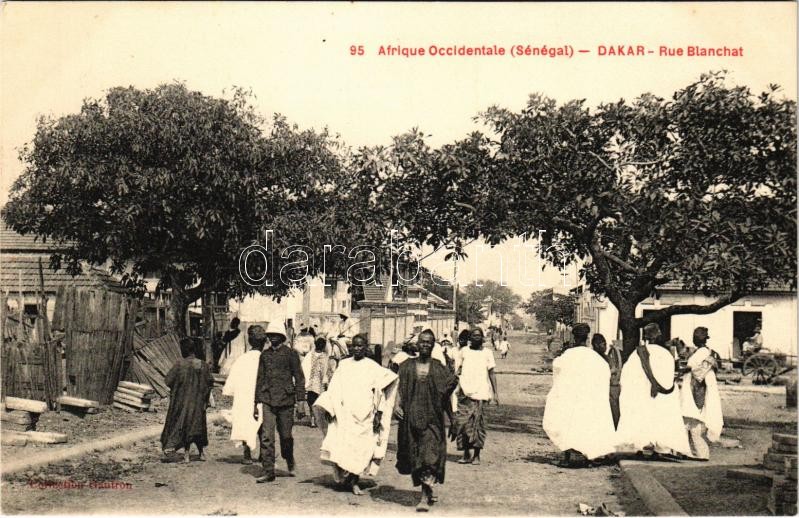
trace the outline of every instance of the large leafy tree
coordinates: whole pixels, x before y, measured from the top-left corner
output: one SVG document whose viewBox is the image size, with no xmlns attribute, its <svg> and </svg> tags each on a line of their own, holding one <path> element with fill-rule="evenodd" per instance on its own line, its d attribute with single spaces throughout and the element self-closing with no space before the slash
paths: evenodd
<svg viewBox="0 0 799 518">
<path fill-rule="evenodd" d="M 631 101 L 620 100 L 590 109 L 580 100 L 562 103 L 534 94 L 519 113 L 493 106 L 479 117 L 493 130 L 488 136 L 476 132 L 463 140 L 436 150 L 425 149 L 419 132 L 410 133 L 398 152 L 414 167 L 403 175 L 404 190 L 416 194 L 412 201 L 398 201 L 393 210 L 418 239 L 449 245 L 457 255 L 466 240 L 482 237 L 493 245 L 514 236 L 527 236 L 546 229 L 543 256 L 555 266 L 577 262 L 592 293 L 605 296 L 618 308 L 625 353 L 634 351 L 641 326 L 677 314 L 707 314 L 772 284 L 796 286 L 796 103 L 783 97 L 775 85 L 756 97 L 747 87 L 729 85 L 725 73 L 710 73 L 665 99 L 647 93 Z M 709 304 L 678 304 L 636 318 L 636 306 L 667 283 L 676 283 L 686 289 L 712 298 Z M 414 213 L 411 204 L 424 208 Z"/>
<path fill-rule="evenodd" d="M 68 250 L 51 258 L 52 267 L 78 272 L 82 262 L 107 265 L 135 286 L 147 275 L 157 274 L 160 288 L 171 290 L 171 314 L 175 330 L 184 332 L 187 306 L 205 292 L 216 291 L 238 296 L 258 291 L 279 296 L 302 283 L 303 273 L 317 274 L 322 267 L 323 242 L 335 242 L 335 228 L 327 225 L 328 212 L 336 213 L 339 201 L 335 183 L 346 177 L 341 171 L 341 150 L 327 132 L 301 131 L 278 116 L 266 122 L 251 108 L 248 94 L 237 90 L 230 99 L 213 98 L 187 89 L 183 84 L 169 84 L 150 90 L 112 88 L 103 99 L 86 99 L 79 113 L 56 118 L 40 118 L 33 141 L 20 152 L 26 168 L 14 185 L 2 215 L 14 230 L 68 242 Z M 272 276 L 273 286 L 243 282 L 238 266 L 241 249 L 255 242 L 265 245 L 263 230 L 274 229 L 271 251 L 295 244 L 308 247 L 308 271 L 287 271 L 285 277 Z M 275 252 L 270 268 L 298 270 L 298 255 L 285 257 Z M 252 278 L 257 280 L 265 267 L 251 260 Z"/>
<path fill-rule="evenodd" d="M 522 304 L 522 308 L 530 315 L 534 315 L 537 321 L 546 329 L 554 329 L 556 323 L 561 323 L 568 326 L 574 325 L 575 305 L 576 301 L 573 295 L 558 294 L 549 289 L 534 292 L 530 295 L 529 299 Z"/>
<path fill-rule="evenodd" d="M 509 287 L 492 280 L 479 280 L 465 286 L 458 294 L 458 318 L 469 323 L 480 323 L 488 317 L 488 311 L 501 316 L 510 315 L 521 302 L 521 297 L 512 291 Z"/>
</svg>

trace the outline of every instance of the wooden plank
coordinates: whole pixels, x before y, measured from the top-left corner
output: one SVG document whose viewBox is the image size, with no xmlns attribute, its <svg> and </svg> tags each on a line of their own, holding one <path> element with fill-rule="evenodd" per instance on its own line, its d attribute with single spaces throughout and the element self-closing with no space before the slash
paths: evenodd
<svg viewBox="0 0 799 518">
<path fill-rule="evenodd" d="M 0 443 L 4 446 L 24 446 L 28 443 L 28 438 L 22 433 L 10 432 L 8 433 L 3 433 L 0 439 Z"/>
<path fill-rule="evenodd" d="M 126 405 L 126 404 L 114 401 L 111 405 L 115 408 L 118 408 L 124 410 L 128 412 L 139 412 L 142 410 L 141 409 Z"/>
<path fill-rule="evenodd" d="M 773 441 L 772 446 L 773 450 L 779 453 L 796 454 L 797 452 L 797 445 L 792 445 L 790 444 Z"/>
<path fill-rule="evenodd" d="M 23 432 L 35 429 L 35 423 L 22 424 L 4 421 L 0 424 L 0 428 L 5 431 L 16 431 Z"/>
<path fill-rule="evenodd" d="M 120 386 L 116 390 L 117 393 L 127 394 L 128 395 L 142 399 L 147 399 L 145 400 L 150 400 L 153 393 L 144 393 L 129 389 Z"/>
<path fill-rule="evenodd" d="M 100 405 L 99 401 L 79 398 L 68 396 L 60 396 L 57 400 L 60 404 L 68 406 L 83 408 L 98 408 Z"/>
<path fill-rule="evenodd" d="M 150 384 L 159 395 L 159 396 L 164 397 L 169 392 L 164 382 L 164 377 L 159 374 L 154 368 L 145 361 L 140 361 L 139 366 L 142 372 L 144 373 Z"/>
<path fill-rule="evenodd" d="M 139 400 L 135 400 L 130 398 L 121 397 L 120 395 L 114 395 L 114 402 L 121 403 L 131 406 L 139 408 L 148 408 L 150 405 L 149 401 L 146 403 Z"/>
<path fill-rule="evenodd" d="M 41 414 L 47 411 L 47 404 L 42 401 L 37 401 L 28 399 L 13 397 L 6 397 L 5 405 L 8 410 L 22 410 L 33 413 Z"/>
<path fill-rule="evenodd" d="M 0 412 L 0 419 L 4 422 L 11 422 L 19 424 L 29 424 L 38 420 L 38 414 L 32 414 L 28 412 L 19 410 L 15 410 L 13 411 L 4 411 Z"/>
<path fill-rule="evenodd" d="M 121 381 L 118 386 L 136 391 L 145 394 L 150 394 L 154 393 L 154 389 L 151 385 L 134 383 L 125 381 Z"/>
<path fill-rule="evenodd" d="M 116 391 L 112 397 L 116 400 L 125 401 L 129 401 L 133 403 L 142 404 L 148 405 L 150 403 L 149 399 L 143 399 L 139 397 L 117 392 Z"/>
<path fill-rule="evenodd" d="M 48 444 L 59 444 L 67 442 L 67 435 L 63 433 L 28 431 L 30 432 L 24 432 L 29 441 L 34 442 Z"/>
<path fill-rule="evenodd" d="M 794 446 L 797 446 L 797 435 L 777 433 L 773 433 L 772 438 L 773 442 L 777 443 L 786 444 Z"/>
</svg>

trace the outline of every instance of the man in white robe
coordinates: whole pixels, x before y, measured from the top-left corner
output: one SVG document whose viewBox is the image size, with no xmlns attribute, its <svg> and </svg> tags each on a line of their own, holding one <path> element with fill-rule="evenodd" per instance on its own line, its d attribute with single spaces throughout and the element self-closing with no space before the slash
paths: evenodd
<svg viewBox="0 0 799 518">
<path fill-rule="evenodd" d="M 573 327 L 574 346 L 553 361 L 553 385 L 547 397 L 543 420 L 543 427 L 549 438 L 564 454 L 564 462 L 571 462 L 571 451 L 578 452 L 590 460 L 614 453 L 616 444 L 615 429 L 608 396 L 610 379 L 610 370 L 608 364 L 600 354 L 586 345 L 589 329 L 587 324 L 578 324 Z"/>
<path fill-rule="evenodd" d="M 329 423 L 321 448 L 321 462 L 333 465 L 336 481 L 349 486 L 355 495 L 363 494 L 358 484 L 360 475 L 376 475 L 387 448 L 392 414 L 397 388 L 397 375 L 366 357 L 368 345 L 364 335 L 355 335 L 350 346 L 352 357 L 342 360 L 332 377 L 327 390 L 317 398 L 315 406 L 324 410 Z"/>
<path fill-rule="evenodd" d="M 223 394 L 233 396 L 233 402 L 231 410 L 231 420 L 232 424 L 230 440 L 242 441 L 244 447 L 243 464 L 253 464 L 252 451 L 256 452 L 258 458 L 259 447 L 258 432 L 262 422 L 263 413 L 259 406 L 258 419 L 253 418 L 256 379 L 262 350 L 268 338 L 262 326 L 255 325 L 248 328 L 247 336 L 251 349 L 237 358 L 231 367 L 225 384 L 223 388 Z"/>
<path fill-rule="evenodd" d="M 720 398 L 715 373 L 717 366 L 717 356 L 707 345 L 709 335 L 706 327 L 697 327 L 693 334 L 693 342 L 697 349 L 690 357 L 687 362 L 687 367 L 691 370 L 684 374 L 681 393 L 682 412 L 689 435 L 692 457 L 696 459 L 708 460 L 710 453 L 706 438 L 712 442 L 718 442 L 723 426 L 723 417 Z"/>
<path fill-rule="evenodd" d="M 690 449 L 687 433 L 683 421 L 679 389 L 674 382 L 675 369 L 674 358 L 668 349 L 661 345 L 662 339 L 658 325 L 651 322 L 644 327 L 645 344 L 639 346 L 623 366 L 620 380 L 621 392 L 619 400 L 620 418 L 617 430 L 619 443 L 622 450 L 642 451 L 651 447 L 658 454 L 672 454 L 676 452 L 685 455 L 690 455 Z"/>
</svg>

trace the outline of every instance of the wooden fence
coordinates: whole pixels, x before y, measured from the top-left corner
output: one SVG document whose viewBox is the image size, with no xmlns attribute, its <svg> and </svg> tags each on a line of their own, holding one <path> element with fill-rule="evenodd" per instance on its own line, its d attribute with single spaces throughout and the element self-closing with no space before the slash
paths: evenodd
<svg viewBox="0 0 799 518">
<path fill-rule="evenodd" d="M 165 397 L 169 391 L 165 383 L 166 375 L 177 360 L 181 358 L 179 339 L 177 335 L 170 333 L 154 339 L 147 340 L 135 334 L 133 341 L 133 350 L 134 354 L 130 368 L 126 376 L 127 380 L 152 386 L 159 396 Z"/>
<path fill-rule="evenodd" d="M 57 398 L 61 395 L 62 363 L 62 350 L 59 342 L 50 339 L 50 331 L 46 313 L 47 301 L 40 295 L 37 305 L 37 316 L 25 316 L 21 310 L 24 306 L 20 301 L 16 314 L 7 314 L 7 296 L 4 292 L 0 296 L 0 336 L 2 343 L 2 397 L 10 396 L 45 401 L 51 409 L 55 409 Z"/>
<path fill-rule="evenodd" d="M 61 288 L 58 293 L 53 320 L 53 329 L 63 329 L 66 362 L 65 377 L 67 395 L 99 401 L 104 404 L 110 404 L 113 400 L 113 395 L 131 360 L 135 318 L 139 303 L 120 293 L 100 288 Z"/>
</svg>

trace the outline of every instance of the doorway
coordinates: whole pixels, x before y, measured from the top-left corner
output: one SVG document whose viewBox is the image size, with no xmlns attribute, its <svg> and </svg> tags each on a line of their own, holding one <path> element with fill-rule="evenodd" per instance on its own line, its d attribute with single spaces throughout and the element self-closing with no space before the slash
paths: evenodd
<svg viewBox="0 0 799 518">
<path fill-rule="evenodd" d="M 733 314 L 733 357 L 740 358 L 742 350 L 742 344 L 754 335 L 755 327 L 762 327 L 762 312 L 742 311 L 735 311 Z"/>
</svg>

